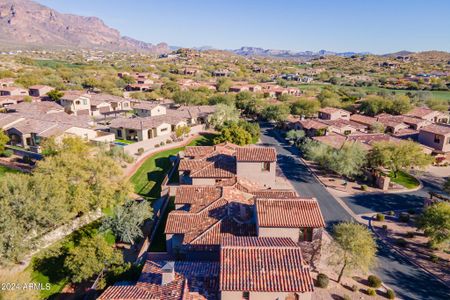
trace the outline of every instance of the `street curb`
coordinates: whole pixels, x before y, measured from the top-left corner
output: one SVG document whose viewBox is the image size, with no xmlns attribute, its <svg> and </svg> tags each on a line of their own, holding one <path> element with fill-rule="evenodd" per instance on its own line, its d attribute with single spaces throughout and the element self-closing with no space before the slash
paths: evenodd
<svg viewBox="0 0 450 300">
<path fill-rule="evenodd" d="M 368 225 L 371 231 L 373 232 L 380 242 L 384 244 L 401 256 L 406 260 L 424 271 L 431 276 L 436 279 L 440 282 L 445 286 L 449 288 L 450 288 L 450 285 L 439 277 L 438 276 L 431 272 L 420 264 L 410 259 L 408 255 L 406 255 L 403 251 L 399 249 L 391 243 L 381 238 L 381 237 L 374 229 L 372 225 L 372 216 L 369 220 Z"/>
</svg>

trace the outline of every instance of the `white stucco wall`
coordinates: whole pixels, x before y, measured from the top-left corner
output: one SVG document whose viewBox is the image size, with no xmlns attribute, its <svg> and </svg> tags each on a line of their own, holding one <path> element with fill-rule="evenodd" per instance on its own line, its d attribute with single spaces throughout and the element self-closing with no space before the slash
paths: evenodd
<svg viewBox="0 0 450 300">
<path fill-rule="evenodd" d="M 276 162 L 270 162 L 270 171 L 262 171 L 262 162 L 237 162 L 237 175 L 240 177 L 246 178 L 250 181 L 257 182 L 267 187 L 275 187 L 276 169 Z"/>
</svg>

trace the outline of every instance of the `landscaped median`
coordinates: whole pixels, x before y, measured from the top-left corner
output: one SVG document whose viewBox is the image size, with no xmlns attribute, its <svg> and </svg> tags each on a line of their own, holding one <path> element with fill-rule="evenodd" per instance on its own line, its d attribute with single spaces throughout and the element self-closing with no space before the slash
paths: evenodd
<svg viewBox="0 0 450 300">
<path fill-rule="evenodd" d="M 388 175 L 392 182 L 402 186 L 407 189 L 414 189 L 420 186 L 420 181 L 410 174 L 406 172 L 402 171 L 397 172 L 396 176 L 392 170 Z"/>
</svg>

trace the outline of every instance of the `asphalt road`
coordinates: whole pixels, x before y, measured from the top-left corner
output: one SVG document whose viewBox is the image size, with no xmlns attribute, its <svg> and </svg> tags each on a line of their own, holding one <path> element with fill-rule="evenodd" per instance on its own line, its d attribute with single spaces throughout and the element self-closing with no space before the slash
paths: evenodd
<svg viewBox="0 0 450 300">
<path fill-rule="evenodd" d="M 263 144 L 275 147 L 277 151 L 278 164 L 286 177 L 300 196 L 315 197 L 318 201 L 329 231 L 333 223 L 353 219 L 348 213 L 308 170 L 301 160 L 297 159 L 299 152 L 295 147 L 290 146 L 267 125 L 261 125 L 261 140 Z M 393 288 L 399 298 L 404 299 L 450 299 L 450 289 L 421 269 L 417 267 L 378 241 L 378 263 L 374 270 L 389 287 Z M 374 211 L 384 211 L 403 208 L 418 207 L 423 203 L 420 197 L 426 195 L 426 191 L 403 194 L 376 194 L 347 197 L 343 199 L 352 210 L 357 214 Z M 431 182 L 425 182 L 425 188 L 436 189 Z"/>
</svg>

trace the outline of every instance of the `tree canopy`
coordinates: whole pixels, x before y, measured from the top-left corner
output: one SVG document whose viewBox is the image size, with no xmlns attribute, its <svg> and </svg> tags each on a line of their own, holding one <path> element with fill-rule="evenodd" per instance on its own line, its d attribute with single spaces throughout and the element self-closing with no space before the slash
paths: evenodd
<svg viewBox="0 0 450 300">
<path fill-rule="evenodd" d="M 433 159 L 430 155 L 424 153 L 422 147 L 418 144 L 412 141 L 390 142 L 382 142 L 374 143 L 372 148 L 369 153 L 369 165 L 373 168 L 384 167 L 393 171 L 395 178 L 400 170 L 406 170 L 412 167 L 422 168 L 432 163 Z"/>
<path fill-rule="evenodd" d="M 137 238 L 143 237 L 142 226 L 145 220 L 151 218 L 153 214 L 152 209 L 148 202 L 144 201 L 141 202 L 131 201 L 124 205 L 116 207 L 112 216 L 108 216 L 103 220 L 102 227 L 102 231 L 111 230 L 116 237 L 122 242 L 134 244 Z"/>
<path fill-rule="evenodd" d="M 216 107 L 216 111 L 211 115 L 209 116 L 208 121 L 211 126 L 217 129 L 219 129 L 226 123 L 236 122 L 239 120 L 240 114 L 238 110 L 233 106 L 229 106 L 224 104 L 218 104 Z"/>
<path fill-rule="evenodd" d="M 340 271 L 339 270 L 338 282 L 340 282 L 344 273 L 354 270 L 357 270 L 365 272 L 375 263 L 376 245 L 375 241 L 370 231 L 363 225 L 351 222 L 345 222 L 337 224 L 333 228 L 334 245 L 331 258 L 330 259 L 330 263 L 339 267 Z"/>
<path fill-rule="evenodd" d="M 418 219 L 417 225 L 419 229 L 424 230 L 425 235 L 429 237 L 432 245 L 437 247 L 445 245 L 446 247 L 450 246 L 450 203 L 442 201 L 434 204 L 426 208 L 424 212 Z"/>
</svg>

